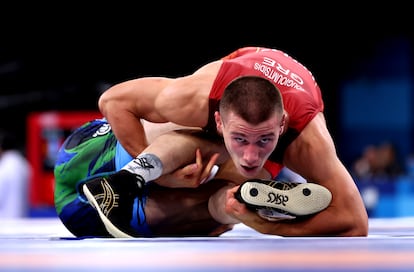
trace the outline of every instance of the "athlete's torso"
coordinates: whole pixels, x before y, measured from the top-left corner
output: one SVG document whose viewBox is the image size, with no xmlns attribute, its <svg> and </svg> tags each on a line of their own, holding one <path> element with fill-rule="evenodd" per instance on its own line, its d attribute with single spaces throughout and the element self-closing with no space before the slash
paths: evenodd
<svg viewBox="0 0 414 272">
<path fill-rule="evenodd" d="M 235 51 L 228 55 L 222 58 L 223 62 L 212 87 L 209 97 L 209 123 L 206 128 L 212 131 L 215 126 L 214 119 L 214 112 L 218 110 L 218 103 L 227 85 L 235 79 L 241 76 L 251 75 L 262 76 L 273 82 L 280 91 L 283 98 L 285 111 L 288 113 L 289 119 L 288 128 L 285 134 L 282 135 L 276 148 L 270 157 L 268 161 L 279 164 L 281 169 L 284 151 L 287 147 L 300 133 L 304 128 L 315 116 L 319 112 L 323 111 L 324 106 L 319 87 L 309 70 L 301 64 L 280 50 L 256 47 L 246 47 Z"/>
</svg>

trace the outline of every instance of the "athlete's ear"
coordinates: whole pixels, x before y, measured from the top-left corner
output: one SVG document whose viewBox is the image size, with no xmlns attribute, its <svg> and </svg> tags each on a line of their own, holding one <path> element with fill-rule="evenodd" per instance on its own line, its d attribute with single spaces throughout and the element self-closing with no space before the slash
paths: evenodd
<svg viewBox="0 0 414 272">
<path fill-rule="evenodd" d="M 281 135 L 283 133 L 286 122 L 286 114 L 283 114 L 281 119 L 280 126 L 280 131 L 279 135 Z"/>
<path fill-rule="evenodd" d="M 219 112 L 217 110 L 214 114 L 216 125 L 216 126 L 218 133 L 222 135 L 222 129 L 223 125 L 221 116 Z"/>
</svg>

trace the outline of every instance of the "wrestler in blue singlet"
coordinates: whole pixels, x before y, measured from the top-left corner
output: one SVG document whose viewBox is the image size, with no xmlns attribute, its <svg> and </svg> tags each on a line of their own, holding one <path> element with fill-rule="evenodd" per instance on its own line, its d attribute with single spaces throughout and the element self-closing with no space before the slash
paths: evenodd
<svg viewBox="0 0 414 272">
<path fill-rule="evenodd" d="M 87 181 L 100 176 L 106 176 L 114 173 L 119 170 L 127 163 L 133 159 L 120 144 L 115 137 L 108 122 L 104 118 L 90 121 L 74 131 L 64 142 L 58 153 L 54 170 L 55 182 L 55 190 L 54 195 L 56 211 L 59 217 L 68 230 L 78 237 L 92 236 L 95 237 L 111 237 L 107 232 L 96 211 L 88 202 L 82 193 L 81 186 Z M 133 212 L 136 216 L 132 217 L 139 220 L 133 220 L 133 226 L 136 231 L 144 236 L 152 236 L 145 221 L 144 207 L 146 198 L 145 191 L 141 199 L 137 199 Z"/>
</svg>

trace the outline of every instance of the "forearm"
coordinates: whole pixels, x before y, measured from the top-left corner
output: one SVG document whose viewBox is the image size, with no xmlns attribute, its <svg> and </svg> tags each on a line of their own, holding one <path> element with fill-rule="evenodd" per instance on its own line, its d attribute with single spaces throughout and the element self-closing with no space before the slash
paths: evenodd
<svg viewBox="0 0 414 272">
<path fill-rule="evenodd" d="M 156 123 L 165 123 L 169 121 L 160 114 L 161 109 L 156 107 L 155 103 L 160 93 L 168 84 L 171 80 L 166 78 L 150 77 L 145 77 L 126 81 L 115 85 L 103 92 L 98 101 L 98 105 L 101 112 L 106 118 L 111 125 L 116 137 L 131 156 L 136 157 L 147 145 L 146 131 L 144 129 L 141 121 L 145 120 Z"/>
<path fill-rule="evenodd" d="M 221 223 L 224 224 L 235 224 L 240 223 L 240 221 L 226 212 L 225 207 L 226 207 L 225 202 L 226 204 L 226 191 L 232 187 L 234 187 L 234 185 L 228 185 L 220 189 L 209 198 L 208 205 L 208 209 L 210 213 L 210 214 L 216 221 Z"/>
<path fill-rule="evenodd" d="M 108 121 L 111 125 L 113 131 L 117 139 L 126 151 L 134 158 L 142 152 L 148 145 L 145 132 L 142 125 L 140 121 L 134 117 L 128 116 L 124 116 L 122 120 L 117 119 L 113 117 L 108 118 Z"/>
<path fill-rule="evenodd" d="M 261 233 L 283 236 L 363 236 L 367 236 L 367 223 L 362 215 L 357 212 L 353 213 L 349 212 L 341 213 L 336 212 L 334 208 L 330 209 L 329 208 L 319 213 L 308 217 L 299 218 L 291 220 L 284 220 L 273 222 L 263 219 L 253 212 L 247 214 L 240 218 L 243 223 Z"/>
<path fill-rule="evenodd" d="M 333 198 L 331 204 L 324 210 L 316 214 L 291 220 L 269 221 L 260 217 L 257 212 L 249 210 L 246 206 L 235 199 L 234 195 L 238 188 L 237 186 L 227 191 L 226 211 L 232 216 L 236 218 L 246 225 L 261 233 L 283 236 L 368 236 L 368 217 L 364 206 L 360 199 L 358 194 L 353 194 L 351 190 L 343 190 L 341 195 L 333 191 Z"/>
<path fill-rule="evenodd" d="M 117 97 L 113 98 L 113 96 L 106 95 L 102 95 L 99 101 L 99 107 L 101 112 L 111 126 L 111 128 L 117 139 L 132 157 L 136 157 L 143 149 L 148 146 L 145 133 L 141 120 L 134 115 L 129 108 L 128 102 Z"/>
</svg>

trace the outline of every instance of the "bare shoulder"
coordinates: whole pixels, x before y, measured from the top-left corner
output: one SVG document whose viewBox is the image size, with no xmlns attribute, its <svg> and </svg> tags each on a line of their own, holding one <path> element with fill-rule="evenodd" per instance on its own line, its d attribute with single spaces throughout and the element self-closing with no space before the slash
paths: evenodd
<svg viewBox="0 0 414 272">
<path fill-rule="evenodd" d="M 191 74 L 190 75 L 177 78 L 173 83 L 169 85 L 171 91 L 180 90 L 184 95 L 188 95 L 192 96 L 196 93 L 202 93 L 203 95 L 207 94 L 208 95 L 216 78 L 221 66 L 222 61 L 217 61 L 211 62 L 201 67 Z"/>
<path fill-rule="evenodd" d="M 193 73 L 196 74 L 217 74 L 222 64 L 222 60 L 218 60 L 206 64 L 202 66 L 197 70 Z"/>
<path fill-rule="evenodd" d="M 202 126 L 206 125 L 208 118 L 209 94 L 218 72 L 220 68 L 221 62 L 212 62 L 205 65 L 190 75 L 179 77 L 174 80 L 164 89 L 158 98 L 158 107 L 162 108 L 164 113 L 170 118 L 170 121 L 183 125 L 190 126 Z M 188 116 L 192 116 L 191 120 Z"/>
</svg>

